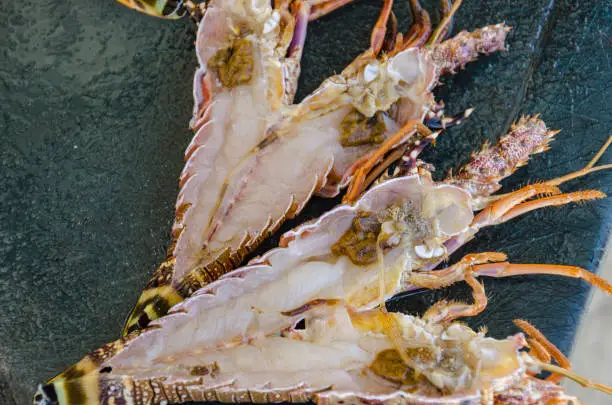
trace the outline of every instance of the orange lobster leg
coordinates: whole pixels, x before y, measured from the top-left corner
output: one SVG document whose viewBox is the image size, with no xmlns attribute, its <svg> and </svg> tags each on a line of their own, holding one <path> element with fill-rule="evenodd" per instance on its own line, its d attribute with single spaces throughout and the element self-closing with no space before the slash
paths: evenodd
<svg viewBox="0 0 612 405">
<path fill-rule="evenodd" d="M 322 1 L 318 0 L 319 1 L 307 1 L 307 3 L 311 5 L 311 10 L 310 15 L 308 20 L 313 21 L 324 16 L 341 7 L 352 2 L 354 0 L 326 0 Z"/>
<path fill-rule="evenodd" d="M 544 347 L 542 344 L 532 338 L 528 338 L 526 339 L 530 349 L 530 354 L 532 354 L 541 361 L 545 363 L 552 363 L 552 358 L 550 354 Z"/>
<path fill-rule="evenodd" d="M 443 288 L 460 281 L 464 281 L 464 275 L 471 270 L 473 266 L 492 262 L 503 262 L 508 258 L 504 253 L 494 252 L 482 252 L 484 253 L 470 254 L 465 256 L 453 265 L 445 269 L 433 271 L 421 272 L 417 271 L 410 273 L 408 281 L 411 284 L 430 289 L 436 289 Z"/>
<path fill-rule="evenodd" d="M 370 47 L 375 55 L 379 53 L 383 45 L 386 36 L 387 24 L 392 13 L 393 0 L 384 0 L 384 2 L 382 10 L 371 34 Z M 326 0 L 324 1 L 307 1 L 311 6 L 309 21 L 315 20 L 353 1 L 354 0 Z"/>
<path fill-rule="evenodd" d="M 350 184 L 347 192 L 343 200 L 346 203 L 353 203 L 361 194 L 367 185 L 366 182 L 368 175 L 377 164 L 384 159 L 385 155 L 397 147 L 403 144 L 412 136 L 416 134 L 426 137 L 433 135 L 433 132 L 418 120 L 410 121 L 394 135 L 388 139 L 373 153 L 365 158 L 356 171 Z"/>
<path fill-rule="evenodd" d="M 458 10 L 461 5 L 462 0 L 456 0 L 448 12 L 444 16 L 442 20 L 433 33 L 428 41 L 428 45 L 434 45 L 439 43 L 443 41 L 452 23 L 454 16 Z"/>
<path fill-rule="evenodd" d="M 408 149 L 408 145 L 401 147 L 399 147 L 393 151 L 379 164 L 369 173 L 364 183 L 364 187 L 367 187 L 371 184 L 394 162 L 402 158 Z"/>
<path fill-rule="evenodd" d="M 475 279 L 469 267 L 464 276 L 464 280 L 472 289 L 472 294 L 474 303 L 470 304 L 456 301 L 440 301 L 435 304 L 423 314 L 423 319 L 437 323 L 442 323 L 451 322 L 462 317 L 470 317 L 475 316 L 482 312 L 486 308 L 488 301 L 483 285 Z"/>
<path fill-rule="evenodd" d="M 383 45 L 386 34 L 387 24 L 392 12 L 393 0 L 384 0 L 384 2 L 382 10 L 371 34 L 370 47 L 376 56 L 380 51 Z"/>
<path fill-rule="evenodd" d="M 557 195 L 523 203 L 516 206 L 508 211 L 502 216 L 500 218 L 497 223 L 502 223 L 521 215 L 539 208 L 564 205 L 573 202 L 577 202 L 605 198 L 606 194 L 597 190 L 588 190 L 582 191 Z"/>
<path fill-rule="evenodd" d="M 516 319 L 512 322 L 525 333 L 531 337 L 528 341 L 530 345 L 530 349 L 536 353 L 536 357 L 545 362 L 550 364 L 550 358 L 554 359 L 560 367 L 567 370 L 571 370 L 572 367 L 570 362 L 565 355 L 536 328 L 528 322 L 520 319 Z M 546 379 L 557 384 L 565 376 L 558 374 L 553 374 Z M 547 356 L 548 354 L 548 359 L 542 359 Z"/>
<path fill-rule="evenodd" d="M 513 321 L 522 331 L 531 336 L 528 342 L 532 345 L 538 345 L 550 354 L 555 361 L 559 364 L 559 366 L 551 365 L 548 360 L 541 363 L 537 362 L 532 362 L 541 369 L 553 373 L 546 380 L 557 384 L 562 378 L 567 377 L 587 388 L 592 388 L 612 396 L 612 388 L 603 384 L 596 383 L 570 370 L 572 365 L 562 352 L 554 345 L 534 326 L 523 320 L 518 319 Z M 531 350 L 535 346 L 530 346 Z"/>
<path fill-rule="evenodd" d="M 459 302 L 454 302 L 440 301 L 430 308 L 424 315 L 424 319 L 431 320 L 437 322 L 449 322 L 461 317 L 468 317 L 477 315 L 485 309 L 488 301 L 482 284 L 477 281 L 473 269 L 475 265 L 491 262 L 502 261 L 506 260 L 506 255 L 502 253 L 492 252 L 487 252 L 483 253 L 466 255 L 460 261 L 446 269 L 432 272 L 411 272 L 408 282 L 411 284 L 430 289 L 439 289 L 460 281 L 464 281 L 472 288 L 474 304 L 470 304 Z"/>
<path fill-rule="evenodd" d="M 607 293 L 612 295 L 612 285 L 606 280 L 586 270 L 579 267 L 573 266 L 546 264 L 514 264 L 507 262 L 493 263 L 481 264 L 474 266 L 474 273 L 479 276 L 485 276 L 498 278 L 521 275 L 543 274 L 560 276 L 581 279 L 597 287 Z"/>
<path fill-rule="evenodd" d="M 383 40 L 382 50 L 387 54 L 392 52 L 395 48 L 396 44 L 401 38 L 401 34 L 398 36 L 398 26 L 397 28 L 398 22 L 395 13 L 391 11 L 390 19 L 391 25 L 391 31 L 387 33 L 384 42 Z"/>
<path fill-rule="evenodd" d="M 500 223 L 500 219 L 513 208 L 532 197 L 543 194 L 559 194 L 560 190 L 556 186 L 544 184 L 534 184 L 526 186 L 519 190 L 508 194 L 501 199 L 486 207 L 477 215 L 475 217 L 472 223 L 472 226 L 479 228 Z"/>
<path fill-rule="evenodd" d="M 418 0 L 410 0 L 411 9 L 414 20 L 414 24 L 406 35 L 401 49 L 406 49 L 410 47 L 420 47 L 427 41 L 432 29 L 430 16 L 425 9 L 423 9 Z"/>
<path fill-rule="evenodd" d="M 454 265 L 442 270 L 421 272 L 417 271 L 411 273 L 407 281 L 413 285 L 430 289 L 436 289 L 445 287 L 457 282 L 465 280 L 466 274 L 499 278 L 521 275 L 544 274 L 561 276 L 582 279 L 612 295 L 612 285 L 604 279 L 580 267 L 548 264 L 513 264 L 506 261 L 506 255 L 498 252 L 485 252 L 483 253 L 467 255 Z"/>
</svg>

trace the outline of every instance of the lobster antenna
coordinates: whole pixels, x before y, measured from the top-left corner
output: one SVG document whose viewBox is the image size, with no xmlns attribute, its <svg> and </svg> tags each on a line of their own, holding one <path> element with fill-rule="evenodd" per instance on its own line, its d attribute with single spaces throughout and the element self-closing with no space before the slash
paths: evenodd
<svg viewBox="0 0 612 405">
<path fill-rule="evenodd" d="M 585 388 L 589 388 L 594 389 L 612 396 L 612 388 L 600 383 L 596 383 L 585 377 L 580 375 L 574 371 L 568 370 L 558 366 L 550 364 L 545 363 L 535 359 L 531 359 L 529 362 L 533 365 L 543 370 L 562 375 L 576 382 Z"/>
<path fill-rule="evenodd" d="M 594 166 L 612 143 L 612 136 L 610 136 L 594 157 L 591 160 L 584 168 L 552 180 L 546 181 L 545 184 L 557 186 L 566 182 L 573 179 L 578 178 L 591 173 L 602 170 L 612 169 L 612 164 L 607 164 L 598 166 Z"/>
</svg>

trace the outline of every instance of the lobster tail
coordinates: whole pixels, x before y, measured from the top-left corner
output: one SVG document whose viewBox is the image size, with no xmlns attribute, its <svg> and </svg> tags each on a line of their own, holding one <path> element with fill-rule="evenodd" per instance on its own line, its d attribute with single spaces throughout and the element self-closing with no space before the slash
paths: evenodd
<svg viewBox="0 0 612 405">
<path fill-rule="evenodd" d="M 171 281 L 173 260 L 167 260 L 157 270 L 154 276 L 140 296 L 135 306 L 129 315 L 124 326 L 122 335 L 126 336 L 147 326 L 153 320 L 165 315 L 172 306 L 182 301 L 185 298 L 172 286 Z"/>
<path fill-rule="evenodd" d="M 160 1 L 156 0 L 115 0 L 127 7 L 153 16 L 168 19 L 179 19 L 185 16 L 188 13 L 183 0 L 164 0 Z"/>
<path fill-rule="evenodd" d="M 58 380 L 41 386 L 40 385 L 34 398 L 34 405 L 97 405 L 102 403 L 100 392 L 100 381 L 98 373 L 91 373 L 74 380 Z"/>
<path fill-rule="evenodd" d="M 146 379 L 147 386 L 144 390 L 144 380 L 137 384 L 131 377 L 123 376 L 114 376 L 107 373 L 103 368 L 101 372 L 92 372 L 76 379 L 56 381 L 39 386 L 34 399 L 34 405 L 102 405 L 111 404 L 122 405 L 155 404 L 167 403 L 170 399 L 164 389 L 154 389 L 155 385 L 152 379 Z"/>
</svg>

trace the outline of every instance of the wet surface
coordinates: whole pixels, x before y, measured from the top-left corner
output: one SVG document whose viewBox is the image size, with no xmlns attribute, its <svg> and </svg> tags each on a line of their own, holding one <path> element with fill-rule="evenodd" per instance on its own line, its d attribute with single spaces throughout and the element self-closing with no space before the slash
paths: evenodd
<svg viewBox="0 0 612 405">
<path fill-rule="evenodd" d="M 29 404 L 36 384 L 48 379 L 102 344 L 118 337 L 126 316 L 167 248 L 183 152 L 190 140 L 191 82 L 196 63 L 192 48 L 194 27 L 187 22 L 164 22 L 125 9 L 111 1 L 26 0 L 2 4 L 0 32 L 0 97 L 2 108 L 0 115 L 0 306 L 0 404 Z M 503 184 L 508 191 L 538 179 L 558 176 L 584 166 L 609 135 L 612 121 L 612 107 L 607 86 L 612 80 L 610 62 L 612 10 L 609 5 L 595 0 L 578 2 L 522 1 L 470 1 L 460 10 L 454 32 L 504 21 L 515 28 L 508 37 L 509 52 L 483 58 L 455 76 L 446 78 L 437 94 L 445 101 L 449 115 L 472 106 L 477 110 L 465 124 L 448 132 L 422 157 L 436 165 L 439 175 L 464 162 L 485 140 L 496 141 L 521 114 L 540 113 L 550 127 L 562 129 L 548 153 L 537 156 Z M 612 218 L 612 201 L 605 199 L 593 203 L 539 211 L 483 232 L 452 259 L 472 251 L 505 251 L 512 261 L 570 264 L 596 270 Z M 516 332 L 510 319 L 520 317 L 530 320 L 566 352 L 570 349 L 588 287 L 579 281 L 547 277 L 523 277 L 485 281 L 490 304 L 484 315 L 471 320 L 473 326 L 487 325 L 492 335 L 500 337 Z M 381 2 L 360 1 L 310 25 L 298 98 L 307 95 L 327 76 L 339 71 L 366 47 Z M 440 297 L 465 297 L 466 288 L 458 287 L 394 300 L 390 307 L 419 313 Z M 562 186 L 565 191 L 593 188 L 612 193 L 612 173 L 600 173 Z M 319 200 L 310 204 L 304 217 L 313 217 L 331 203 Z M 407 29 L 410 20 L 402 3 L 397 6 L 400 28 Z M 429 8 L 436 21 L 435 6 Z"/>
</svg>

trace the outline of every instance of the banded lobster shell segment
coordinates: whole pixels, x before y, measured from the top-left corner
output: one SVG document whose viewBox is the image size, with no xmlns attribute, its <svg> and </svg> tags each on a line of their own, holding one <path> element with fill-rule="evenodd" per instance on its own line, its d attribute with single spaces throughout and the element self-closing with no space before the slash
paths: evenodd
<svg viewBox="0 0 612 405">
<path fill-rule="evenodd" d="M 119 3 L 127 7 L 155 17 L 169 19 L 173 20 L 182 18 L 188 13 L 184 3 L 188 1 L 178 0 L 115 0 Z"/>
</svg>

